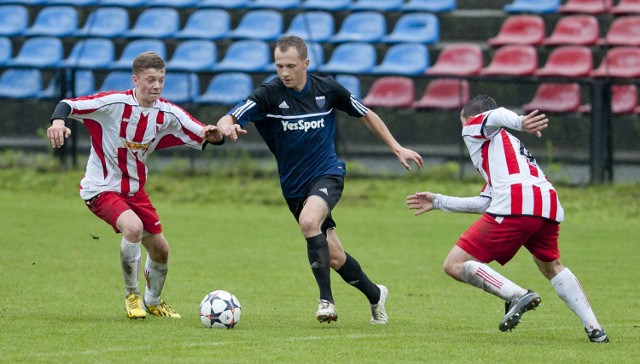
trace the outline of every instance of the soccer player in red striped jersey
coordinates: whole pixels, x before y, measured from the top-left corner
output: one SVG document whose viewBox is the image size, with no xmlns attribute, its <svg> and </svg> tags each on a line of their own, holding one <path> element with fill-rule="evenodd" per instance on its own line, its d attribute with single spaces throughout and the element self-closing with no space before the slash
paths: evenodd
<svg viewBox="0 0 640 364">
<path fill-rule="evenodd" d="M 481 289 L 505 300 L 505 315 L 499 326 L 500 331 L 510 331 L 518 325 L 524 312 L 537 308 L 541 301 L 540 295 L 532 291 L 524 289 L 489 267 L 487 263 L 495 261 L 503 265 L 510 261 L 522 246 L 528 249 L 540 271 L 551 283 L 557 294 L 580 319 L 591 342 L 606 343 L 609 339 L 596 318 L 577 278 L 569 269 L 561 264 L 558 246 L 559 224 L 563 221 L 564 213 L 555 189 L 533 157 L 519 140 L 504 128 L 531 133 L 541 138 L 541 131 L 548 126 L 548 118 L 536 110 L 527 115 L 521 116 L 504 108 L 498 108 L 496 102 L 491 97 L 480 95 L 468 102 L 461 111 L 462 135 L 474 166 L 486 182 L 479 196 L 473 197 L 456 197 L 428 192 L 420 192 L 407 197 L 408 208 L 416 210 L 415 216 L 436 209 L 448 212 L 478 213 L 483 215 L 460 238 L 447 257 L 444 264 L 444 271 L 453 278 Z"/>
<path fill-rule="evenodd" d="M 72 131 L 64 125 L 66 120 L 80 121 L 86 126 L 91 138 L 91 150 L 85 173 L 80 185 L 80 196 L 94 214 L 112 226 L 117 233 L 122 233 L 120 252 L 122 271 L 125 284 L 125 312 L 130 319 L 145 318 L 147 313 L 157 316 L 180 318 L 179 314 L 163 301 L 160 297 L 168 270 L 169 245 L 162 231 L 160 219 L 144 188 L 147 177 L 146 159 L 153 151 L 174 146 L 184 145 L 203 150 L 207 143 L 219 145 L 225 141 L 215 125 L 205 125 L 178 106 L 160 98 L 165 79 L 165 61 L 155 52 L 144 52 L 136 57 L 132 65 L 133 90 L 104 92 L 93 95 L 63 100 L 55 107 L 47 133 L 52 148 L 60 148 Z M 138 281 L 141 256 L 141 243 L 147 251 L 145 269 L 146 287 L 143 300 L 139 292 Z"/>
</svg>

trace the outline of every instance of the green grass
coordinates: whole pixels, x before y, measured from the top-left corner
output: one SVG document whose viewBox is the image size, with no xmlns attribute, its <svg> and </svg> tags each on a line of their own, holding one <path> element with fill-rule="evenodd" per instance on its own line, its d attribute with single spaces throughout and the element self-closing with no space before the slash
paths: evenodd
<svg viewBox="0 0 640 364">
<path fill-rule="evenodd" d="M 430 180 L 428 170 L 417 177 L 398 179 L 347 179 L 345 194 L 334 213 L 345 248 L 358 259 L 370 278 L 391 288 L 387 307 L 391 322 L 385 326 L 370 326 L 367 299 L 333 273 L 334 293 L 340 318 L 336 324 L 320 325 L 314 318 L 317 289 L 308 267 L 305 244 L 280 195 L 276 178 L 151 175 L 148 191 L 157 208 L 172 249 L 170 269 L 163 297 L 184 316 L 180 321 L 153 317 L 135 321 L 126 320 L 123 309 L 123 288 L 119 263 L 119 236 L 86 209 L 76 193 L 82 171 L 44 174 L 21 170 L 0 170 L 0 228 L 2 232 L 0 262 L 0 362 L 12 363 L 55 362 L 153 362 L 298 363 L 309 362 L 372 363 L 394 362 L 473 363 L 520 362 L 635 363 L 640 355 L 640 304 L 638 298 L 638 225 L 640 185 L 558 188 L 568 215 L 561 232 L 562 261 L 579 277 L 597 315 L 613 341 L 608 345 L 589 344 L 577 317 L 563 304 L 523 250 L 507 267 L 494 267 L 524 287 L 535 289 L 544 298 L 540 308 L 526 315 L 520 327 L 508 334 L 496 329 L 504 311 L 501 300 L 450 279 L 441 270 L 442 261 L 457 238 L 477 216 L 435 212 L 415 218 L 404 204 L 405 195 L 427 189 L 446 193 L 475 194 L 480 185 Z M 213 289 L 225 289 L 237 295 L 244 311 L 240 324 L 233 330 L 203 329 L 198 318 L 198 302 Z"/>
</svg>

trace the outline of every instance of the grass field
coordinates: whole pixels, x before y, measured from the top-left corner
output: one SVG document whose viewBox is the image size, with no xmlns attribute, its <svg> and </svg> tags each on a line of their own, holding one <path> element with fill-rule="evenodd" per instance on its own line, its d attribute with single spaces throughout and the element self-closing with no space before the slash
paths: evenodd
<svg viewBox="0 0 640 364">
<path fill-rule="evenodd" d="M 640 305 L 638 297 L 638 231 L 640 211 L 640 185 L 558 188 L 568 215 L 561 232 L 562 261 L 580 278 L 598 318 L 613 341 L 607 345 L 589 344 L 578 318 L 563 304 L 523 250 L 507 267 L 494 267 L 526 288 L 534 289 L 544 298 L 540 309 L 526 314 L 522 323 L 511 333 L 500 332 L 497 327 L 504 311 L 501 300 L 448 278 L 441 270 L 442 261 L 456 239 L 477 216 L 448 214 L 437 211 L 417 218 L 404 206 L 405 195 L 425 189 L 454 194 L 475 194 L 479 185 L 429 180 L 427 170 L 416 179 L 348 179 L 344 196 L 334 213 L 345 248 L 358 259 L 370 278 L 391 288 L 387 308 L 390 320 L 386 326 L 370 326 L 367 299 L 333 273 L 334 293 L 340 318 L 336 324 L 322 325 L 315 321 L 317 290 L 307 262 L 305 244 L 280 195 L 276 178 L 254 180 L 200 176 L 188 177 L 154 174 L 147 189 L 159 212 L 171 248 L 170 270 L 163 297 L 184 316 L 180 321 L 153 317 L 135 321 L 126 320 L 123 309 L 123 286 L 119 263 L 119 236 L 89 212 L 78 197 L 76 187 L 83 171 L 47 174 L 18 170 L 0 170 L 0 272 L 0 362 L 13 363 L 55 362 L 74 363 L 121 362 L 189 363 L 327 363 L 494 363 L 498 362 L 637 363 L 640 356 Z M 207 292 L 222 288 L 235 294 L 242 304 L 243 317 L 234 330 L 203 329 L 198 319 L 198 304 Z"/>
</svg>

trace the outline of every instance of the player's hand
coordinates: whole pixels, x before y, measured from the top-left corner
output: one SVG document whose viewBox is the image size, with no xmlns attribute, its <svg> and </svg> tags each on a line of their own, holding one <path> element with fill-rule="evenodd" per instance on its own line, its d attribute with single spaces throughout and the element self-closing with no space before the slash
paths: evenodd
<svg viewBox="0 0 640 364">
<path fill-rule="evenodd" d="M 208 142 L 213 143 L 218 143 L 222 141 L 224 137 L 216 125 L 206 125 L 202 130 L 199 136 L 207 140 Z"/>
<path fill-rule="evenodd" d="M 410 171 L 412 170 L 411 165 L 407 162 L 410 160 L 414 162 L 419 170 L 423 167 L 423 160 L 421 156 L 416 152 L 410 149 L 405 148 L 401 148 L 398 157 L 400 161 L 404 168 Z"/>
<path fill-rule="evenodd" d="M 548 127 L 549 120 L 547 119 L 545 114 L 538 114 L 540 110 L 533 110 L 530 114 L 522 116 L 522 130 L 529 133 L 534 134 L 540 138 L 542 135 L 540 131 Z"/>
<path fill-rule="evenodd" d="M 419 192 L 415 194 L 407 196 L 406 201 L 409 209 L 417 210 L 415 213 L 416 216 L 433 210 L 433 206 L 434 194 L 430 192 L 424 191 L 426 192 Z"/>
<path fill-rule="evenodd" d="M 51 126 L 47 130 L 47 135 L 50 142 L 52 148 L 61 148 L 64 144 L 64 139 L 69 137 L 71 134 L 71 130 L 64 125 L 64 120 L 60 119 L 54 119 Z"/>
<path fill-rule="evenodd" d="M 234 142 L 236 142 L 238 138 L 239 135 L 243 135 L 247 134 L 247 131 L 243 129 L 242 128 L 239 124 L 233 124 L 228 126 L 220 125 L 218 127 L 223 136 L 229 139 Z"/>
</svg>

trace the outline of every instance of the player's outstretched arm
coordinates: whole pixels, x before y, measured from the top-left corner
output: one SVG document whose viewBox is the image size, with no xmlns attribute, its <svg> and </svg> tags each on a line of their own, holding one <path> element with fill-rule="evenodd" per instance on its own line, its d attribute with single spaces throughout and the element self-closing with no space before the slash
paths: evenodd
<svg viewBox="0 0 640 364">
<path fill-rule="evenodd" d="M 247 131 L 245 130 L 239 125 L 234 117 L 230 115 L 225 115 L 218 121 L 217 126 L 218 129 L 223 136 L 224 137 L 229 139 L 234 142 L 236 142 L 239 135 L 247 134 Z"/>
<path fill-rule="evenodd" d="M 433 193 L 427 191 L 423 192 L 418 192 L 412 195 L 407 196 L 406 201 L 409 209 L 416 210 L 415 214 L 416 216 L 430 211 L 434 209 L 433 205 L 434 195 Z"/>
</svg>

